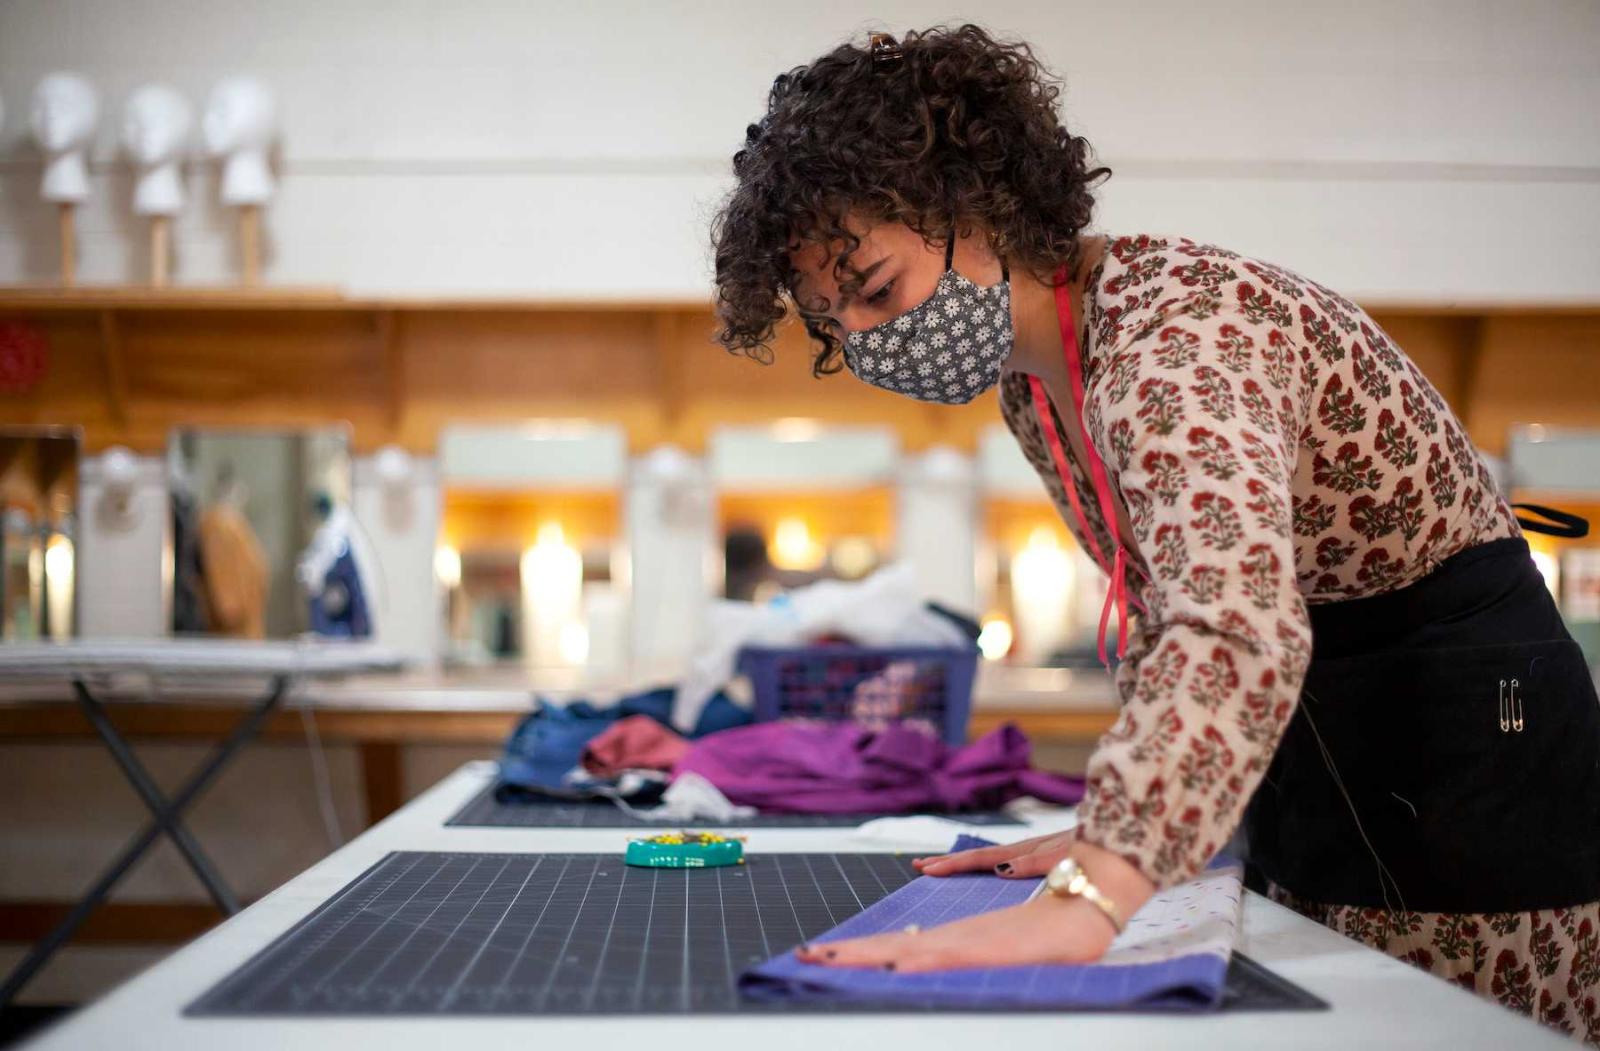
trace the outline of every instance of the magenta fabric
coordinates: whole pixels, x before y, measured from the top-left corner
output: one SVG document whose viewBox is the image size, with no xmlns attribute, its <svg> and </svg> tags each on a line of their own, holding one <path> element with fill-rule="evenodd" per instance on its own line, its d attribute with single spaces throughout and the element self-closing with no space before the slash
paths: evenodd
<svg viewBox="0 0 1600 1051">
<path fill-rule="evenodd" d="M 726 730 L 695 741 L 673 770 L 674 776 L 693 771 L 707 778 L 733 802 L 777 813 L 888 813 L 934 811 L 991 810 L 1023 794 L 1060 804 L 1076 803 L 1083 795 L 1083 780 L 1031 769 L 1031 743 L 1018 727 L 1008 723 L 970 744 L 952 750 L 929 735 L 895 724 L 876 730 L 849 723 L 827 725 L 771 722 Z"/>
</svg>

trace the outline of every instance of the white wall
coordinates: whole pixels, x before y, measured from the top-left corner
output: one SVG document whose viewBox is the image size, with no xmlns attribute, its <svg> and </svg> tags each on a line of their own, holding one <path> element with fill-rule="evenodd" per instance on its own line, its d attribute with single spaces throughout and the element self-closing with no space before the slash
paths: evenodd
<svg viewBox="0 0 1600 1051">
<path fill-rule="evenodd" d="M 381 579 L 376 584 L 381 603 L 375 614 L 376 641 L 397 651 L 405 660 L 431 666 L 440 653 L 442 629 L 442 594 L 434 573 L 434 553 L 437 546 L 442 506 L 437 462 L 430 458 L 412 458 L 410 477 L 392 490 L 382 482 L 372 456 L 352 461 L 352 509 L 378 563 Z"/>
<path fill-rule="evenodd" d="M 532 420 L 517 424 L 450 424 L 441 430 L 438 442 L 439 471 L 446 483 L 456 488 L 518 490 L 571 487 L 590 489 L 621 486 L 627 471 L 627 431 L 616 424 L 594 424 L 579 420 Z"/>
<path fill-rule="evenodd" d="M 1104 190 L 1101 224 L 1116 231 L 1178 232 L 1222 242 L 1285 264 L 1365 300 L 1572 300 L 1600 292 L 1600 6 L 1587 0 L 1368 0 L 1336 5 L 1170 0 L 1121 5 L 1071 0 L 1002 0 L 963 6 L 887 0 L 866 20 L 858 4 L 835 0 L 778 8 L 732 0 L 493 4 L 463 0 L 275 0 L 176 4 L 159 0 L 13 0 L 0 6 L 0 90 L 10 115 L 0 136 L 0 282 L 49 279 L 54 267 L 54 217 L 35 200 L 38 160 L 24 133 L 28 96 L 40 75 L 58 67 L 84 71 L 102 87 L 107 117 L 96 150 L 96 199 L 83 213 L 82 278 L 107 282 L 135 276 L 140 253 L 125 208 L 127 178 L 113 158 L 113 119 L 129 89 L 148 78 L 168 81 L 198 100 L 222 73 L 251 70 L 278 87 L 284 118 L 282 195 L 268 214 L 271 282 L 336 284 L 363 291 L 550 297 L 703 299 L 708 290 L 706 221 L 728 183 L 728 161 L 775 74 L 873 26 L 897 30 L 965 17 L 1026 40 L 1068 80 L 1067 114 L 1118 173 Z M 191 180 L 197 203 L 177 226 L 177 281 L 215 283 L 232 273 L 225 223 L 208 199 L 211 173 L 197 164 Z"/>
<path fill-rule="evenodd" d="M 715 495 L 705 463 L 673 447 L 661 447 L 633 461 L 624 507 L 628 552 L 630 608 L 630 670 L 637 682 L 682 675 L 701 636 L 705 614 L 713 591 L 708 578 L 719 551 Z"/>
<path fill-rule="evenodd" d="M 936 448 L 906 461 L 901 471 L 896 500 L 896 536 L 898 557 L 911 562 L 923 595 L 977 619 L 986 611 L 979 608 L 975 562 L 979 530 L 978 495 L 973 459 L 947 448 Z"/>
<path fill-rule="evenodd" d="M 157 457 L 139 457 L 125 505 L 111 499 L 104 484 L 101 457 L 84 459 L 80 471 L 79 522 L 77 543 L 78 635 L 87 638 L 128 637 L 155 637 L 167 634 L 163 556 L 171 515 L 165 463 Z"/>
<path fill-rule="evenodd" d="M 809 420 L 786 420 L 767 425 L 726 425 L 715 428 L 707 438 L 707 464 L 713 484 L 721 491 L 740 492 L 847 489 L 886 484 L 893 480 L 901 464 L 898 434 L 889 426 L 821 425 Z"/>
</svg>

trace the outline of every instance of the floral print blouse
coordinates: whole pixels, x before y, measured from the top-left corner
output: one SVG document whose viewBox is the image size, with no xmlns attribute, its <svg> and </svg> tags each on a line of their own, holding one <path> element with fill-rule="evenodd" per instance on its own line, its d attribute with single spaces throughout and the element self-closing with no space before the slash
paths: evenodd
<svg viewBox="0 0 1600 1051">
<path fill-rule="evenodd" d="M 1464 428 L 1423 374 L 1357 305 L 1319 284 L 1274 265 L 1184 238 L 1140 235 L 1113 238 L 1086 285 L 1087 317 L 1079 319 L 1084 360 L 1085 426 L 1133 526 L 1129 587 L 1145 609 L 1114 678 L 1122 710 L 1089 761 L 1087 794 L 1079 809 L 1081 837 L 1123 856 L 1162 887 L 1190 878 L 1228 841 L 1269 762 L 1296 702 L 1312 651 L 1307 605 L 1378 594 L 1418 580 L 1451 553 L 1521 531 Z M 999 388 L 1003 416 L 1073 532 L 1080 532 L 1038 424 L 1026 375 L 1008 371 Z M 1100 551 L 1114 551 L 1084 466 L 1069 456 L 1075 487 Z"/>
</svg>

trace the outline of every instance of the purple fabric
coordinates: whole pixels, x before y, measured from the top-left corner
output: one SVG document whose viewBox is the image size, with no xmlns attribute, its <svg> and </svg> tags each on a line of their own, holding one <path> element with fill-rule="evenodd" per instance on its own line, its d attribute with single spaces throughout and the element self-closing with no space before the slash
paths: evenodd
<svg viewBox="0 0 1600 1051">
<path fill-rule="evenodd" d="M 739 980 L 740 993 L 753 999 L 790 1003 L 818 1002 L 909 1005 L 950 1009 L 1135 1009 L 1143 1011 L 1205 1011 L 1219 1008 L 1226 987 L 1227 957 L 1200 953 L 1143 964 L 1120 965 L 1088 964 L 1045 964 L 908 973 L 802 964 L 790 950 L 742 973 Z M 931 926 L 1021 903 L 1030 896 L 1038 880 L 1007 880 L 984 872 L 951 877 L 920 877 L 811 942 L 817 944 L 904 929 L 908 922 Z M 951 850 L 991 845 L 984 839 L 962 836 Z"/>
<path fill-rule="evenodd" d="M 697 740 L 674 768 L 674 776 L 693 771 L 705 777 L 735 803 L 771 812 L 839 814 L 843 813 L 990 810 L 1024 794 L 1061 805 L 1079 802 L 1083 795 L 1083 780 L 1031 769 L 1031 743 L 1015 725 L 1005 724 L 976 741 L 953 750 L 926 734 L 895 724 L 876 730 L 849 723 L 825 725 L 771 722 L 726 730 Z"/>
</svg>

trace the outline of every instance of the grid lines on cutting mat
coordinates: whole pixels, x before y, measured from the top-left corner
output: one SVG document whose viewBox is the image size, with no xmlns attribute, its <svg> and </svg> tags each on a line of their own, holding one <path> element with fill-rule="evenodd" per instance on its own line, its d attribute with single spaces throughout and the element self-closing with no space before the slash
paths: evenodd
<svg viewBox="0 0 1600 1051">
<path fill-rule="evenodd" d="M 583 1014 L 718 1012 L 768 1009 L 739 999 L 737 973 L 831 928 L 915 877 L 906 858 L 879 854 L 766 854 L 741 866 L 694 870 L 629 868 L 618 855 L 431 853 L 403 852 L 388 856 L 188 1008 L 191 1015 Z"/>
<path fill-rule="evenodd" d="M 460 827 L 621 828 L 676 827 L 684 822 L 652 822 L 635 817 L 606 800 L 533 800 L 525 802 L 501 802 L 496 799 L 494 785 L 489 785 L 446 821 L 447 826 Z M 836 815 L 820 814 L 769 814 L 748 819 L 722 821 L 698 818 L 688 823 L 695 828 L 839 828 L 853 827 L 873 818 L 905 815 L 878 813 Z M 1021 824 L 1002 812 L 980 811 L 945 815 L 963 823 L 988 826 Z"/>
</svg>

